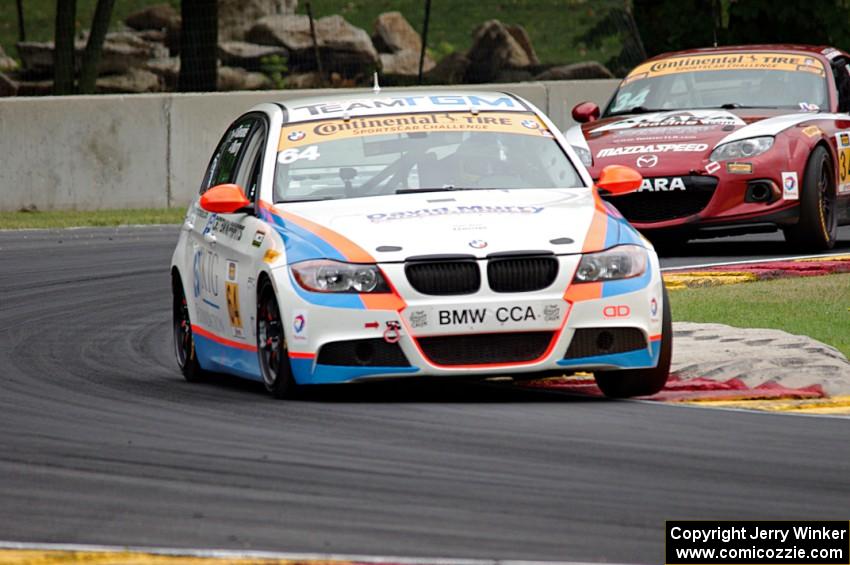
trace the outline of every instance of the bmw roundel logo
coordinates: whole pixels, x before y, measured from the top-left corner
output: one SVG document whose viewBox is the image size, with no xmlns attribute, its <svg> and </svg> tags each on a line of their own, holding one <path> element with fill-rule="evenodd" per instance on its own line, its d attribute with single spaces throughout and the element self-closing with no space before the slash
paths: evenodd
<svg viewBox="0 0 850 565">
<path fill-rule="evenodd" d="M 288 141 L 296 142 L 301 140 L 307 135 L 302 131 L 292 131 L 287 137 Z"/>
<path fill-rule="evenodd" d="M 473 240 L 469 242 L 469 246 L 475 249 L 481 249 L 485 248 L 489 245 L 486 241 L 480 240 Z"/>
<path fill-rule="evenodd" d="M 538 123 L 535 121 L 530 119 L 526 119 L 526 120 L 521 121 L 521 125 L 529 129 L 538 129 L 539 127 Z"/>
</svg>

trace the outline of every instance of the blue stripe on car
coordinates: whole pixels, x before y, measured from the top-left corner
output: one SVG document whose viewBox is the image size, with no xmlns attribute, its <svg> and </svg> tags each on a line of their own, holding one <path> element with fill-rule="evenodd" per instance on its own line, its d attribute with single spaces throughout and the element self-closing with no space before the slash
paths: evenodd
<svg viewBox="0 0 850 565">
<path fill-rule="evenodd" d="M 419 372 L 417 367 L 343 366 L 315 364 L 313 358 L 291 358 L 290 361 L 296 382 L 300 384 L 330 384 L 347 382 L 361 377 L 374 376 L 408 374 Z"/>
<path fill-rule="evenodd" d="M 652 368 L 657 366 L 660 354 L 661 340 L 657 340 L 650 343 L 650 348 L 643 348 L 627 352 L 601 355 L 578 358 L 564 359 L 557 362 L 558 365 L 564 367 L 586 367 L 594 365 L 609 365 L 623 369 L 642 368 Z"/>
<path fill-rule="evenodd" d="M 228 372 L 247 379 L 258 381 L 262 381 L 257 352 L 245 350 L 225 345 L 193 332 L 193 338 L 195 342 L 195 351 L 200 366 L 205 370 L 215 372 Z"/>
</svg>

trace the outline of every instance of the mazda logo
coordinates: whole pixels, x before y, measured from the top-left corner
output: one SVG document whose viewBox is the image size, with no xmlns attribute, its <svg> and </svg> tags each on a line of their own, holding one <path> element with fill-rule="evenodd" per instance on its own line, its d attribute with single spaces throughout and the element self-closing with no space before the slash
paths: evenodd
<svg viewBox="0 0 850 565">
<path fill-rule="evenodd" d="M 642 168 L 650 168 L 656 166 L 658 162 L 658 157 L 655 155 L 642 155 L 637 158 L 636 163 L 637 167 Z"/>
</svg>

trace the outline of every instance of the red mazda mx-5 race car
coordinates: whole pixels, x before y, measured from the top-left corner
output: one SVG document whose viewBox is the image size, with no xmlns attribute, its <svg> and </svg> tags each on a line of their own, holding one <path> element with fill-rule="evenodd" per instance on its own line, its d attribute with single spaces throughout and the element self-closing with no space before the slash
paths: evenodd
<svg viewBox="0 0 850 565">
<path fill-rule="evenodd" d="M 637 168 L 645 178 L 638 193 L 607 197 L 636 228 L 661 245 L 678 244 L 693 238 L 782 229 L 788 242 L 802 249 L 821 250 L 834 247 L 838 225 L 850 223 L 850 102 L 850 55 L 834 48 L 790 45 L 763 45 L 690 50 L 653 57 L 635 68 L 621 83 L 602 114 L 596 104 L 585 102 L 573 107 L 572 116 L 579 124 L 564 133 L 595 179 L 606 165 L 619 164 Z"/>
</svg>

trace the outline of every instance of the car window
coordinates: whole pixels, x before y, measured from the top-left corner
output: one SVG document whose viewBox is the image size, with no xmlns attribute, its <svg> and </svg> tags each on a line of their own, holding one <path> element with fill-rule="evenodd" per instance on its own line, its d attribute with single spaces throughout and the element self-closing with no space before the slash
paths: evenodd
<svg viewBox="0 0 850 565">
<path fill-rule="evenodd" d="M 832 61 L 832 68 L 838 99 L 838 112 L 850 112 L 850 61 L 845 57 L 838 57 Z"/>
<path fill-rule="evenodd" d="M 540 119 L 532 112 L 443 112 L 437 113 L 402 114 L 344 119 L 336 119 L 286 125 L 282 130 L 275 174 L 275 201 L 346 198 L 396 193 L 400 191 L 443 188 L 472 189 L 564 188 L 585 186 L 576 168 Z"/>
<path fill-rule="evenodd" d="M 246 196 L 249 200 L 253 200 L 256 190 L 256 184 L 259 177 L 259 171 L 261 163 L 263 145 L 266 138 L 266 128 L 264 123 L 260 120 L 256 120 L 254 128 L 246 142 L 244 152 L 238 164 L 233 182 L 244 189 Z"/>
<path fill-rule="evenodd" d="M 771 107 L 808 110 L 829 108 L 825 68 L 819 59 L 810 56 L 785 53 L 748 53 L 681 56 L 644 63 L 633 70 L 623 81 L 603 115 L 624 114 L 639 107 L 643 110 L 680 110 L 704 108 Z"/>
<path fill-rule="evenodd" d="M 256 117 L 247 117 L 239 120 L 230 127 L 221 140 L 210 162 L 201 188 L 201 192 L 215 185 L 234 182 L 237 165 L 241 156 L 245 149 L 245 140 L 257 119 Z"/>
</svg>

